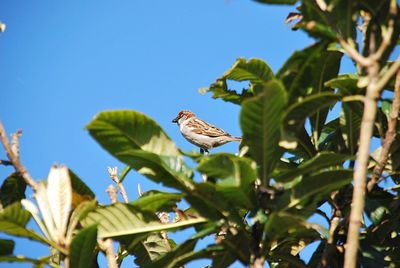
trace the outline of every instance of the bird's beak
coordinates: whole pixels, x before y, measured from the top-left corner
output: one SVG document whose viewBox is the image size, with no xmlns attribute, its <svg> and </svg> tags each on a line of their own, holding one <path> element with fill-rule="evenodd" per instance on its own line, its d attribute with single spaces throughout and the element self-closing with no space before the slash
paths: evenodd
<svg viewBox="0 0 400 268">
<path fill-rule="evenodd" d="M 177 117 L 173 119 L 172 122 L 173 123 L 178 123 L 178 117 Z"/>
</svg>

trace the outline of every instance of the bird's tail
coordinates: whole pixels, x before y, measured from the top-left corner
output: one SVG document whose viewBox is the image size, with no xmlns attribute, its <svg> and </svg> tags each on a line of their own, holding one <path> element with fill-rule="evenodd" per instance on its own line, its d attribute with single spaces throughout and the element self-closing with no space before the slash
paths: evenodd
<svg viewBox="0 0 400 268">
<path fill-rule="evenodd" d="M 242 137 L 237 137 L 231 136 L 233 141 L 236 141 L 241 142 L 242 141 Z"/>
</svg>

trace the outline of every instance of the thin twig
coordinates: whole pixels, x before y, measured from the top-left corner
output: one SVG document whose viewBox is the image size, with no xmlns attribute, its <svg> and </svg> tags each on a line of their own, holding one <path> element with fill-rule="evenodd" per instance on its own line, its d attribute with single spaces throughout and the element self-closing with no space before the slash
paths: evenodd
<svg viewBox="0 0 400 268">
<path fill-rule="evenodd" d="M 37 189 L 37 183 L 31 176 L 25 168 L 20 161 L 19 157 L 15 155 L 9 142 L 7 138 L 6 132 L 3 125 L 1 121 L 0 122 L 0 135 L 1 141 L 6 152 L 8 158 L 14 167 L 16 171 L 20 173 L 24 179 L 27 184 L 32 188 L 35 193 Z"/>
<path fill-rule="evenodd" d="M 381 151 L 380 158 L 377 164 L 374 168 L 372 176 L 370 181 L 368 182 L 367 187 L 368 192 L 371 192 L 376 184 L 378 183 L 380 179 L 385 166 L 388 160 L 391 146 L 394 141 L 396 137 L 396 129 L 399 112 L 400 106 L 400 70 L 397 73 L 394 90 L 395 94 L 391 109 L 390 118 L 388 124 L 388 129 L 386 133 L 384 143 Z"/>
<path fill-rule="evenodd" d="M 375 53 L 371 55 L 371 59 L 375 61 L 379 61 L 384 53 L 387 49 L 390 44 L 391 39 L 393 35 L 395 23 L 395 19 L 397 14 L 397 5 L 396 0 L 392 0 L 390 3 L 390 7 L 389 11 L 391 18 L 390 18 L 388 23 L 387 30 L 383 36 L 382 35 L 382 40 L 380 46 Z"/>
<path fill-rule="evenodd" d="M 107 189 L 106 190 L 107 193 L 110 199 L 112 204 L 116 203 L 118 202 L 117 197 L 117 191 L 113 185 L 109 185 Z"/>
<path fill-rule="evenodd" d="M 0 160 L 0 165 L 6 165 L 4 166 L 12 165 L 12 162 L 7 160 Z"/>
<path fill-rule="evenodd" d="M 117 259 L 116 255 L 114 252 L 114 248 L 112 243 L 112 239 L 108 238 L 109 239 L 97 239 L 98 244 L 100 249 L 105 253 L 108 265 L 108 268 L 118 268 Z M 106 191 L 110 199 L 112 204 L 114 204 L 118 202 L 117 197 L 117 191 L 113 185 L 109 185 Z"/>
<path fill-rule="evenodd" d="M 105 253 L 108 265 L 108 268 L 118 268 L 117 262 L 116 260 L 116 256 L 114 252 L 114 248 L 112 242 L 112 241 L 109 237 L 108 239 L 102 240 L 103 239 L 98 239 L 97 241 L 100 249 Z"/>
<path fill-rule="evenodd" d="M 19 139 L 22 135 L 22 131 L 20 128 L 16 133 L 12 133 L 11 136 L 11 149 L 14 154 L 18 159 L 19 157 Z"/>
<path fill-rule="evenodd" d="M 114 168 L 108 167 L 108 171 L 111 179 L 117 184 L 117 188 L 118 187 L 123 198 L 125 203 L 127 203 L 129 202 L 129 198 L 128 197 L 125 189 L 122 183 L 119 179 L 117 173 L 118 175 L 118 169 L 119 168 L 115 167 Z"/>
<path fill-rule="evenodd" d="M 371 59 L 365 57 L 358 52 L 355 48 L 346 41 L 345 41 L 343 37 L 339 36 L 337 38 L 340 44 L 347 53 L 348 56 L 350 57 L 359 64 L 364 67 L 368 67 L 369 66 L 374 62 L 370 60 Z"/>
</svg>

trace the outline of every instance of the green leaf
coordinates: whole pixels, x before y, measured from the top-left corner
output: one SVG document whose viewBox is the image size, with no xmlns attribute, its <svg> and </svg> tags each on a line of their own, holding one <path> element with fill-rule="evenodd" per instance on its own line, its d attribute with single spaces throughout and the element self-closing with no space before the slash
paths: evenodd
<svg viewBox="0 0 400 268">
<path fill-rule="evenodd" d="M 94 192 L 76 175 L 73 171 L 69 169 L 69 175 L 71 180 L 71 184 L 73 191 L 80 195 L 85 196 L 87 196 L 93 199 L 95 196 Z"/>
<path fill-rule="evenodd" d="M 365 89 L 357 87 L 358 79 L 359 79 L 357 75 L 353 74 L 342 74 L 330 80 L 326 82 L 325 81 L 325 86 L 330 87 L 334 89 L 338 89 L 338 93 L 343 96 L 356 95 L 360 94 L 363 95 L 365 94 Z"/>
<path fill-rule="evenodd" d="M 310 210 L 320 202 L 326 199 L 332 191 L 335 191 L 348 184 L 351 183 L 353 176 L 353 171 L 346 169 L 335 169 L 333 170 L 326 170 L 318 171 L 307 176 L 302 177 L 297 184 L 291 187 L 290 196 L 290 203 L 288 204 L 288 208 L 294 208 L 294 207 L 302 209 L 306 208 Z"/>
<path fill-rule="evenodd" d="M 79 231 L 73 239 L 70 246 L 70 261 L 71 267 L 97 267 L 94 265 L 89 265 L 94 263 L 94 259 L 96 255 L 95 250 L 97 243 L 97 225 L 93 225 Z"/>
<path fill-rule="evenodd" d="M 249 81 L 254 84 L 258 84 L 267 82 L 271 81 L 274 77 L 273 73 L 270 67 L 263 60 L 259 59 L 253 58 L 246 62 L 246 59 L 242 58 L 238 58 L 234 64 L 223 76 L 223 77 L 227 79 L 241 82 L 242 81 Z"/>
<path fill-rule="evenodd" d="M 190 204 L 194 210 L 204 217 L 208 218 L 209 220 L 218 221 L 224 219 L 229 221 L 234 222 L 239 225 L 243 225 L 243 215 L 240 215 L 240 210 L 232 203 L 225 197 L 225 193 L 222 193 L 214 183 L 206 182 L 208 183 L 201 183 L 196 185 L 194 190 L 187 194 L 185 198 Z"/>
<path fill-rule="evenodd" d="M 13 240 L 5 239 L 0 239 L 0 256 L 9 255 L 11 255 L 13 252 L 15 246 L 15 242 Z"/>
<path fill-rule="evenodd" d="M 6 233 L 6 234 L 25 237 L 31 239 L 48 244 L 47 240 L 32 230 L 25 228 L 25 227 L 28 222 L 30 218 L 30 213 L 22 208 L 21 203 L 17 202 L 11 205 L 7 206 L 4 210 L 0 212 L 0 232 Z"/>
<path fill-rule="evenodd" d="M 252 239 L 250 233 L 240 230 L 236 234 L 232 234 L 228 231 L 227 233 L 220 243 L 223 247 L 225 249 L 217 254 L 213 254 L 212 267 L 228 267 L 229 265 L 237 260 L 239 260 L 242 264 L 247 266 L 250 262 L 251 249 L 250 248 L 252 243 Z"/>
<path fill-rule="evenodd" d="M 313 172 L 320 171 L 327 168 L 342 168 L 343 162 L 353 157 L 347 155 L 339 154 L 331 152 L 323 152 L 319 153 L 311 159 L 304 162 L 300 164 L 297 168 L 287 172 L 279 174 L 274 177 L 277 181 L 286 182 L 299 176 L 304 176 Z"/>
<path fill-rule="evenodd" d="M 284 116 L 285 128 L 294 132 L 295 132 L 303 125 L 306 118 L 316 113 L 317 111 L 329 106 L 333 105 L 342 98 L 340 95 L 334 93 L 326 92 L 324 93 L 316 94 L 308 96 L 298 102 L 295 103 L 290 106 Z"/>
<path fill-rule="evenodd" d="M 159 232 L 151 234 L 144 240 L 140 243 L 138 243 L 132 248 L 128 251 L 135 256 L 135 264 L 139 266 L 139 267 L 143 267 L 150 264 L 155 260 L 168 253 L 171 249 L 170 245 L 168 240 L 163 238 Z M 164 267 L 163 265 L 158 267 Z"/>
<path fill-rule="evenodd" d="M 134 206 L 140 209 L 140 210 L 154 213 L 162 211 L 173 211 L 173 208 L 176 208 L 176 204 L 182 199 L 184 195 L 182 194 L 162 192 L 154 190 L 144 193 L 140 198 L 130 203 L 130 205 Z"/>
<path fill-rule="evenodd" d="M 339 69 L 342 53 L 335 51 L 326 51 L 327 44 L 323 42 L 319 42 L 301 51 L 295 52 L 287 61 L 277 74 L 277 77 L 283 81 L 288 91 L 290 99 L 289 100 L 290 103 L 294 102 L 303 101 L 302 97 L 309 95 L 320 94 L 326 92 L 334 93 L 329 87 L 324 85 L 325 81 L 337 76 Z M 313 111 L 310 117 L 310 121 L 312 128 L 312 134 L 314 145 L 316 145 L 329 110 L 329 105 L 316 109 L 313 107 L 308 107 Z M 287 148 L 295 146 L 293 134 L 290 134 L 285 140 L 289 142 L 284 145 Z"/>
<path fill-rule="evenodd" d="M 200 162 L 197 168 L 201 173 L 206 174 L 210 177 L 215 178 L 222 178 L 216 182 L 217 188 L 217 192 L 220 192 L 228 200 L 232 203 L 237 205 L 240 207 L 244 207 L 249 209 L 256 205 L 253 196 L 254 182 L 258 176 L 254 166 L 252 165 L 252 161 L 244 157 L 240 157 L 225 153 L 220 154 L 216 154 L 203 158 Z"/>
<path fill-rule="evenodd" d="M 253 58 L 248 61 L 243 58 L 238 58 L 231 68 L 220 78 L 207 89 L 204 88 L 205 92 L 209 91 L 213 92 L 213 98 L 220 98 L 226 101 L 233 102 L 231 103 L 239 104 L 246 99 L 253 96 L 253 89 L 254 85 L 271 81 L 274 76 L 272 71 L 270 67 L 263 60 L 259 59 Z M 234 90 L 228 88 L 227 80 L 231 80 L 240 82 L 245 81 L 249 81 L 251 86 L 249 89 L 243 89 L 242 93 L 238 93 Z"/>
<path fill-rule="evenodd" d="M 118 203 L 108 206 L 99 208 L 92 212 L 91 212 L 83 219 L 82 223 L 86 226 L 94 224 L 98 224 L 98 236 L 103 238 L 106 237 L 115 237 L 117 238 L 123 236 L 137 234 L 143 234 L 165 230 L 175 230 L 189 227 L 206 221 L 205 219 L 201 218 L 186 220 L 175 223 L 161 224 L 155 214 L 142 211 L 134 206 L 127 204 Z"/>
<path fill-rule="evenodd" d="M 93 121 L 88 124 L 87 128 L 91 136 L 105 149 L 119 160 L 129 165 L 140 173 L 157 182 L 161 182 L 167 186 L 181 189 L 187 187 L 192 187 L 192 181 L 188 179 L 192 176 L 192 171 L 187 168 L 183 161 L 183 158 L 175 145 L 157 123 L 150 118 L 136 111 L 112 111 L 99 113 Z"/>
<path fill-rule="evenodd" d="M 182 267 L 189 262 L 198 259 L 207 258 L 211 258 L 213 253 L 215 253 L 215 246 L 209 246 L 206 248 L 198 251 L 194 251 L 197 241 L 203 237 L 208 235 L 208 233 L 199 234 L 198 232 L 195 236 L 187 240 L 181 244 L 177 246 L 165 254 L 161 256 L 152 262 L 148 264 L 140 267 L 149 268 L 156 268 L 163 267 L 167 268 Z"/>
<path fill-rule="evenodd" d="M 354 112 L 354 109 L 357 109 L 358 104 L 352 103 L 348 103 L 342 102 L 342 111 L 340 115 L 340 126 L 342 134 L 343 139 L 350 154 L 354 155 L 356 153 L 358 145 L 358 141 L 360 132 L 361 120 L 361 116 L 357 113 Z"/>
<path fill-rule="evenodd" d="M 355 24 L 357 16 L 355 16 L 357 4 L 353 1 L 339 0 L 337 1 L 329 2 L 328 5 L 329 12 L 321 10 L 316 1 L 302 1 L 301 12 L 303 18 L 299 26 L 301 28 L 312 36 L 314 37 L 326 39 L 334 41 L 338 32 L 346 39 L 349 38 L 355 38 L 356 33 Z"/>
<path fill-rule="evenodd" d="M 312 224 L 308 222 L 302 217 L 282 212 L 274 213 L 270 215 L 264 227 L 264 229 L 268 239 L 272 241 L 276 241 L 281 240 L 280 243 L 282 243 L 288 239 L 297 243 L 296 239 L 306 240 L 311 242 L 320 239 L 322 235 L 322 237 L 327 238 L 328 236 L 327 231 L 321 226 L 316 224 Z"/>
<path fill-rule="evenodd" d="M 11 204 L 25 198 L 26 183 L 23 178 L 18 174 L 20 173 L 12 173 L 11 175 L 6 178 L 0 188 L 0 202 L 3 207 L 6 207 Z"/>
<path fill-rule="evenodd" d="M 252 98 L 245 101 L 242 105 L 242 110 L 240 116 L 240 123 L 243 133 L 243 145 L 249 147 L 249 155 L 255 160 L 259 166 L 259 175 L 265 185 L 269 175 L 282 154 L 282 151 L 278 145 L 280 138 L 280 126 L 287 100 L 286 92 L 282 84 L 277 80 L 273 80 L 261 86 L 260 94 Z"/>
</svg>

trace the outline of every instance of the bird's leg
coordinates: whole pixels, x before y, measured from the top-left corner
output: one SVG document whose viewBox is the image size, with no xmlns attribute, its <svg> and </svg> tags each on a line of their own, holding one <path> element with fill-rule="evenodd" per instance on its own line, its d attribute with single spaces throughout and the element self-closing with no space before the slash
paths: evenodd
<svg viewBox="0 0 400 268">
<path fill-rule="evenodd" d="M 206 157 L 209 153 L 210 152 L 206 149 L 200 148 L 200 152 L 202 155 L 206 155 Z M 203 182 L 207 182 L 208 177 L 207 176 L 206 174 L 202 174 L 202 176 Z"/>
</svg>

